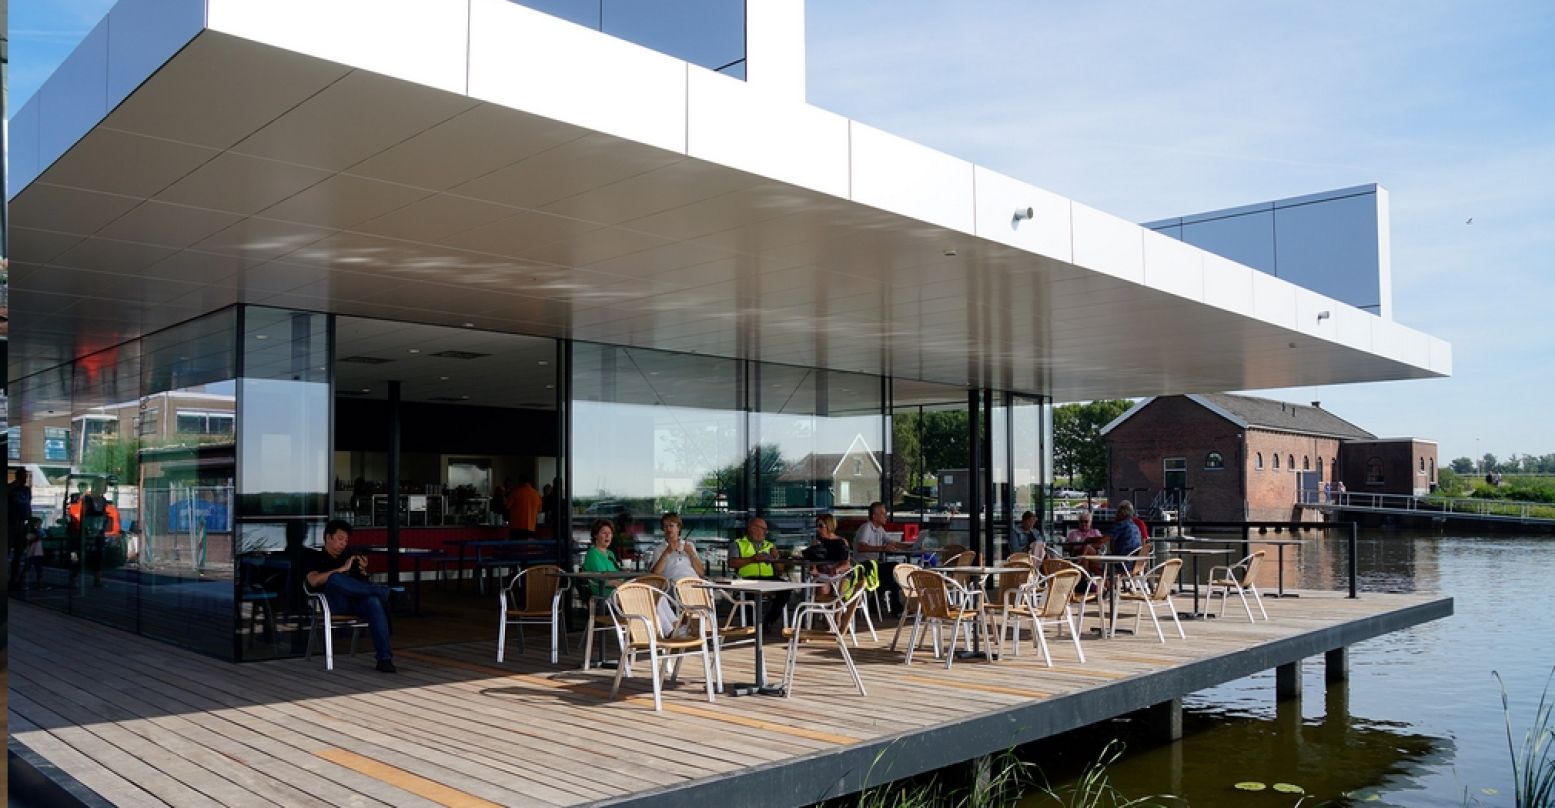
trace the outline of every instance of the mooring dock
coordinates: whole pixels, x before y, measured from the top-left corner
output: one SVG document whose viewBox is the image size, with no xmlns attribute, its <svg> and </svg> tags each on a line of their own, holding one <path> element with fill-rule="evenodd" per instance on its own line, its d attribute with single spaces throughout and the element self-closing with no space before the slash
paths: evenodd
<svg viewBox="0 0 1555 808">
<path fill-rule="evenodd" d="M 1053 643 L 1054 668 L 1029 648 L 996 664 L 962 659 L 950 670 L 923 654 L 908 668 L 884 631 L 877 642 L 861 631 L 855 656 L 870 695 L 859 697 L 834 647 L 803 648 L 792 698 L 723 697 L 706 702 L 698 664 L 687 662 L 679 685 L 666 689 L 664 712 L 654 713 L 646 678 L 629 679 L 619 700 L 608 699 L 612 670 L 579 671 L 576 652 L 551 667 L 532 635 L 528 653 L 494 663 L 494 641 L 432 647 L 400 653 L 401 674 L 374 673 L 370 653 L 338 658 L 335 672 L 325 672 L 318 657 L 234 665 L 17 602 L 12 604 L 10 725 L 12 766 L 41 772 L 53 799 L 121 805 L 796 805 L 933 770 L 1123 714 L 1168 704 L 1188 693 L 1276 667 L 1284 683 L 1302 659 L 1325 654 L 1341 674 L 1346 646 L 1452 614 L 1452 599 L 1413 594 L 1368 594 L 1353 600 L 1331 592 L 1304 592 L 1300 599 L 1266 599 L 1271 621 L 1252 624 L 1229 610 L 1225 619 L 1185 623 L 1189 639 L 1159 643 L 1146 622 L 1142 635 L 1084 639 L 1087 662 L 1079 665 L 1068 642 Z M 725 651 L 725 680 L 750 679 L 753 653 L 747 646 Z M 782 646 L 768 645 L 770 668 L 781 665 Z"/>
</svg>

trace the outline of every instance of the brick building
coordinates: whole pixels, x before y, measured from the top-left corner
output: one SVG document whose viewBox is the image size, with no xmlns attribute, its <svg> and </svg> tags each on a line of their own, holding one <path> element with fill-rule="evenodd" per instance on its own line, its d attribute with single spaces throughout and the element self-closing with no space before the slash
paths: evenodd
<svg viewBox="0 0 1555 808">
<path fill-rule="evenodd" d="M 1186 516 L 1203 520 L 1280 520 L 1296 518 L 1297 490 L 1303 487 L 1316 492 L 1335 479 L 1343 481 L 1347 490 L 1386 493 L 1422 493 L 1435 483 L 1436 444 L 1414 439 L 1381 439 L 1321 408 L 1232 394 L 1195 394 L 1146 398 L 1103 429 L 1109 452 L 1109 496 L 1114 500 L 1130 498 L 1140 507 L 1186 508 Z"/>
</svg>

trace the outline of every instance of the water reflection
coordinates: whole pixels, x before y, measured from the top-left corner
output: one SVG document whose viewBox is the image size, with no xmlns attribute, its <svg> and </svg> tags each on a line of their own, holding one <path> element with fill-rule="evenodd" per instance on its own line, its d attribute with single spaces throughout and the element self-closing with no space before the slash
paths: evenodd
<svg viewBox="0 0 1555 808">
<path fill-rule="evenodd" d="M 1389 531 L 1363 532 L 1358 551 L 1361 591 L 1438 593 L 1455 597 L 1455 616 L 1353 646 L 1349 686 L 1325 692 L 1321 659 L 1307 661 L 1304 672 L 1304 701 L 1276 706 L 1272 671 L 1186 697 L 1185 736 L 1179 743 L 1153 746 L 1122 721 L 1087 730 L 1080 740 L 1034 745 L 1034 756 L 1058 783 L 1076 775 L 1114 735 L 1130 739 L 1130 753 L 1107 771 L 1113 782 L 1130 796 L 1176 793 L 1195 806 L 1292 805 L 1294 797 L 1271 792 L 1249 793 L 1233 789 L 1235 781 L 1287 782 L 1302 786 L 1313 796 L 1302 805 L 1455 806 L 1510 806 L 1513 802 L 1505 721 L 1493 670 L 1507 681 L 1514 737 L 1523 736 L 1555 659 L 1555 599 L 1548 597 L 1547 571 L 1555 560 L 1555 543 L 1547 536 L 1452 536 Z M 1347 537 L 1338 536 L 1285 550 L 1286 586 L 1342 590 L 1347 579 Z M 1278 570 L 1271 563 L 1260 586 L 1273 590 Z"/>
</svg>

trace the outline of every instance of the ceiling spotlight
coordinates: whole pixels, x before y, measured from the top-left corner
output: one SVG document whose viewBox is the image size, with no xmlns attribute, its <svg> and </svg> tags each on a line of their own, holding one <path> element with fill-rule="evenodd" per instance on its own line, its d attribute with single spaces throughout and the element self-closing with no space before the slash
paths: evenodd
<svg viewBox="0 0 1555 808">
<path fill-rule="evenodd" d="M 537 364 L 541 366 L 545 366 L 549 364 L 548 360 L 538 360 Z"/>
<path fill-rule="evenodd" d="M 461 325 L 466 328 L 473 328 L 475 324 L 472 322 L 465 322 Z"/>
<path fill-rule="evenodd" d="M 419 354 L 421 349 L 411 348 L 407 350 L 409 354 Z"/>
<path fill-rule="evenodd" d="M 439 380 L 444 381 L 448 381 L 450 377 L 448 376 L 441 376 L 440 375 Z"/>
<path fill-rule="evenodd" d="M 1015 209 L 1013 216 L 1014 221 L 1018 222 L 1024 220 L 1030 220 L 1034 218 L 1034 208 L 1028 207 Z"/>
<path fill-rule="evenodd" d="M 366 394 L 371 392 L 370 388 L 361 388 L 360 391 L 361 393 Z"/>
<path fill-rule="evenodd" d="M 268 335 L 263 334 L 259 334 L 255 336 L 256 340 L 268 340 Z"/>
<path fill-rule="evenodd" d="M 1317 313 L 1316 318 L 1318 322 L 1320 322 L 1331 317 L 1331 312 L 1328 310 L 1322 310 Z"/>
<path fill-rule="evenodd" d="M 554 389 L 554 385 L 552 384 L 546 384 L 545 387 L 547 389 Z"/>
<path fill-rule="evenodd" d="M 461 395 L 459 400 L 469 400 L 470 397 L 467 395 Z"/>
</svg>

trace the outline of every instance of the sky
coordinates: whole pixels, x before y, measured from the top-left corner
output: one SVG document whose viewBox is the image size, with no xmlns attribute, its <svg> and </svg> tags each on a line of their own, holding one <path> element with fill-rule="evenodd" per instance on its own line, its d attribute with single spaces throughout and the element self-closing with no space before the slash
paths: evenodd
<svg viewBox="0 0 1555 808">
<path fill-rule="evenodd" d="M 1390 190 L 1394 320 L 1453 343 L 1452 378 L 1258 392 L 1297 403 L 1321 400 L 1325 408 L 1377 434 L 1435 439 L 1442 457 L 1555 453 L 1555 419 L 1546 416 L 1555 393 L 1555 223 L 1555 47 L 1555 2 L 1244 2 L 1126 2 L 812 0 L 806 5 L 809 102 L 1138 222 L 1374 182 Z M 11 104 L 18 108 L 112 4 L 106 0 L 17 0 L 11 3 Z"/>
</svg>

